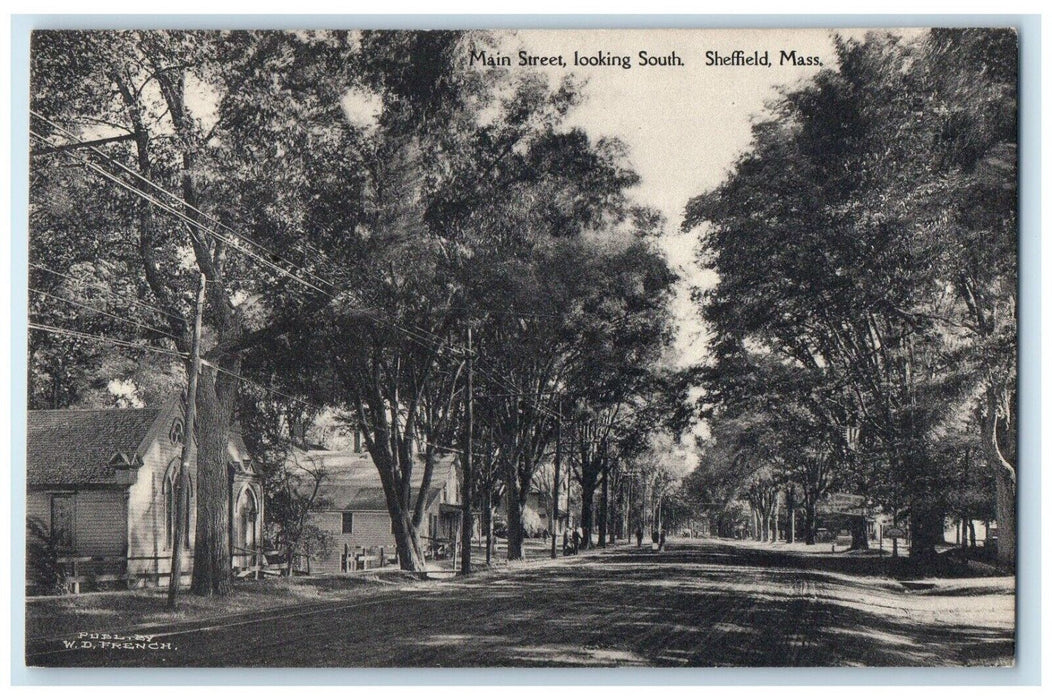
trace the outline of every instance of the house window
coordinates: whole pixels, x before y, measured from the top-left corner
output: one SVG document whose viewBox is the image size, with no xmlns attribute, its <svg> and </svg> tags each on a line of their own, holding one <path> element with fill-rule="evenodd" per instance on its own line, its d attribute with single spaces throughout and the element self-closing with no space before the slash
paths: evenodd
<svg viewBox="0 0 1052 700">
<path fill-rule="evenodd" d="M 51 535 L 57 547 L 68 549 L 72 549 L 74 545 L 74 508 L 73 495 L 69 494 L 53 495 L 51 499 Z"/>
<path fill-rule="evenodd" d="M 238 554 L 243 554 L 254 551 L 257 544 L 257 525 L 258 512 L 256 498 L 251 488 L 246 488 L 242 493 L 238 505 L 238 514 L 240 529 L 240 546 L 244 551 Z"/>
<path fill-rule="evenodd" d="M 175 536 L 175 526 L 177 514 L 177 500 L 176 475 L 179 468 L 178 460 L 173 460 L 163 486 L 165 518 L 165 544 L 168 549 L 172 548 Z M 183 498 L 185 506 L 183 528 L 183 547 L 190 548 L 190 510 L 189 497 L 192 493 L 192 486 L 187 479 L 188 494 Z"/>
<path fill-rule="evenodd" d="M 174 445 L 180 444 L 183 440 L 184 426 L 182 418 L 176 417 L 172 423 L 169 432 L 169 436 L 170 442 Z"/>
<path fill-rule="evenodd" d="M 342 512 L 342 534 L 352 534 L 353 530 L 353 512 Z"/>
</svg>

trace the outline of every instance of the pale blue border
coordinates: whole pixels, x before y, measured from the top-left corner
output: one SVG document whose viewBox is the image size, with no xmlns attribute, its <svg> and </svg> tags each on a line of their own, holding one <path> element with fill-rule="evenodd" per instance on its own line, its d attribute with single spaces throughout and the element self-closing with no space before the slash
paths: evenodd
<svg viewBox="0 0 1052 700">
<path fill-rule="evenodd" d="M 13 685 L 493 685 L 594 685 L 619 684 L 692 685 L 1036 685 L 1040 683 L 1040 409 L 1040 15 L 875 15 L 650 15 L 571 15 L 567 16 L 505 15 L 12 15 L 12 80 L 11 312 L 10 325 L 12 367 L 11 414 L 11 561 L 12 580 L 11 681 Z M 28 63 L 29 36 L 32 29 L 263 28 L 281 29 L 337 27 L 378 28 L 846 28 L 852 27 L 1011 26 L 1019 30 L 1021 56 L 1020 111 L 1020 205 L 1019 416 L 1019 557 L 1017 587 L 1017 665 L 1011 669 L 724 669 L 408 669 L 169 669 L 26 669 L 24 660 L 24 520 L 24 480 L 26 385 L 16 380 L 26 368 L 26 312 L 27 263 Z"/>
</svg>

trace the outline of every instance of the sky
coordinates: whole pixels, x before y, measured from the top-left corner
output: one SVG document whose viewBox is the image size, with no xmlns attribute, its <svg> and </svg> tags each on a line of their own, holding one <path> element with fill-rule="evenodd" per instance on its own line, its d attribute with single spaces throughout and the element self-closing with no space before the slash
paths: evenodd
<svg viewBox="0 0 1052 700">
<path fill-rule="evenodd" d="M 674 305 L 680 330 L 676 345 L 681 365 L 704 359 L 704 333 L 690 294 L 690 285 L 712 285 L 716 275 L 698 268 L 693 259 L 698 232 L 680 233 L 686 203 L 693 197 L 718 186 L 750 143 L 752 123 L 764 113 L 765 103 L 778 96 L 778 88 L 804 82 L 824 67 L 836 66 L 832 31 L 825 29 L 768 30 L 684 29 L 656 30 L 520 31 L 505 35 L 499 51 L 513 60 L 510 70 L 530 70 L 519 66 L 519 49 L 536 56 L 563 56 L 566 67 L 533 67 L 557 80 L 569 73 L 586 81 L 584 102 L 569 115 L 569 125 L 584 127 L 594 137 L 617 137 L 629 146 L 630 162 L 642 178 L 632 194 L 641 203 L 661 210 L 669 224 L 661 243 L 681 281 Z M 708 52 L 717 52 L 720 57 L 731 57 L 736 49 L 751 57 L 756 52 L 769 55 L 771 66 L 706 65 Z M 615 66 L 572 66 L 575 52 L 581 56 L 627 56 L 633 65 L 628 69 Z M 638 66 L 640 50 L 657 57 L 676 54 L 683 66 Z M 816 57 L 823 65 L 779 65 L 781 53 L 795 50 L 798 56 Z M 851 29 L 844 34 L 860 37 L 864 32 Z"/>
</svg>

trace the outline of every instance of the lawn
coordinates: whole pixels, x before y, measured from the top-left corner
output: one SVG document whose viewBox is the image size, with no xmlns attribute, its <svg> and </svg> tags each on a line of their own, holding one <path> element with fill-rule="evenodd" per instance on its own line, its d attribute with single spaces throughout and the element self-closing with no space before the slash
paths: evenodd
<svg viewBox="0 0 1052 700">
<path fill-rule="evenodd" d="M 233 594 L 226 597 L 201 597 L 184 592 L 178 597 L 176 610 L 170 612 L 166 607 L 167 589 L 158 588 L 61 596 L 28 598 L 26 605 L 26 640 L 61 637 L 86 630 L 115 632 L 140 627 L 166 627 L 171 625 L 223 618 L 284 607 L 347 600 L 395 587 L 419 585 L 412 577 L 394 569 L 367 575 L 320 577 L 270 578 L 262 581 L 248 580 L 235 580 Z"/>
</svg>

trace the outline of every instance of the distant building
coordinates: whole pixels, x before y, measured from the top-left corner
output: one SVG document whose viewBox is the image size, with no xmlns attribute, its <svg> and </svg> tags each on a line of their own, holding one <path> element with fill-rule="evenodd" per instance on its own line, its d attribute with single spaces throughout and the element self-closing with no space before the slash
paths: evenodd
<svg viewBox="0 0 1052 700">
<path fill-rule="evenodd" d="M 27 517 L 37 522 L 55 543 L 74 589 L 85 583 L 126 582 L 130 586 L 167 584 L 171 561 L 175 523 L 174 483 L 177 476 L 185 433 L 183 399 L 176 394 L 157 409 L 45 410 L 28 411 L 27 460 Z M 263 520 L 263 486 L 240 435 L 232 432 L 227 449 L 227 463 L 231 489 L 229 527 L 232 567 L 236 570 L 252 567 L 258 560 Z M 189 506 L 184 531 L 182 571 L 187 578 L 192 572 L 196 514 L 196 454 L 191 461 Z"/>
<path fill-rule="evenodd" d="M 549 462 L 541 465 L 535 474 L 523 510 L 523 521 L 526 536 L 535 537 L 553 529 L 557 537 L 567 530 L 572 530 L 577 526 L 576 517 L 579 513 L 579 503 L 574 503 L 571 497 L 571 487 L 573 483 L 568 465 L 564 466 L 559 475 L 558 507 L 553 509 L 553 491 L 554 465 Z"/>
<path fill-rule="evenodd" d="M 523 520 L 527 536 L 534 537 L 539 536 L 552 528 L 558 537 L 568 529 L 572 529 L 571 516 L 569 509 L 569 498 L 565 491 L 559 494 L 560 507 L 556 510 L 554 521 L 550 517 L 552 497 L 551 490 L 533 487 L 528 494 L 524 510 Z"/>
<path fill-rule="evenodd" d="M 354 570 L 356 564 L 372 567 L 380 564 L 381 549 L 385 564 L 393 563 L 396 553 L 392 524 L 378 471 L 368 453 L 355 451 L 295 450 L 290 457 L 290 469 L 307 469 L 324 474 L 309 521 L 331 539 L 332 545 L 327 552 L 311 553 L 309 564 L 301 558 L 295 568 L 313 573 L 339 573 Z M 428 556 L 444 556 L 451 552 L 460 531 L 461 514 L 459 484 L 455 457 L 443 456 L 437 459 L 426 495 L 421 534 L 421 544 Z M 421 457 L 413 468 L 411 486 L 414 502 L 422 481 L 424 466 Z"/>
</svg>

